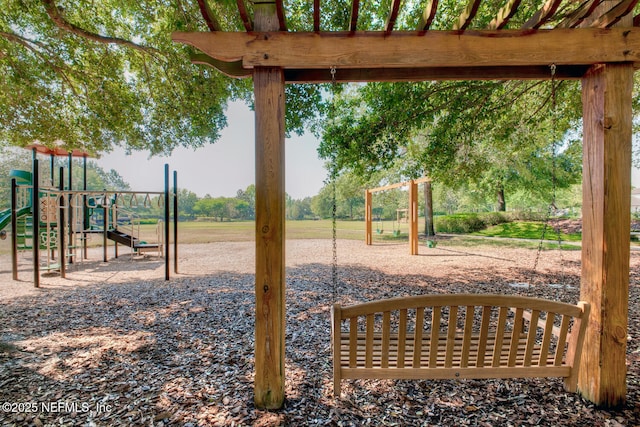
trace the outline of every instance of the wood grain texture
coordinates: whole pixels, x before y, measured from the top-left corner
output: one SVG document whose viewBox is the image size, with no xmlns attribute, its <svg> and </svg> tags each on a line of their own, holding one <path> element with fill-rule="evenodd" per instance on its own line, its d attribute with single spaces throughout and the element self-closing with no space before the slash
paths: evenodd
<svg viewBox="0 0 640 427">
<path fill-rule="evenodd" d="M 473 19 L 476 15 L 479 7 L 482 0 L 470 0 L 466 7 L 456 21 L 453 26 L 453 30 L 465 30 L 470 24 Z"/>
<path fill-rule="evenodd" d="M 292 69 L 371 68 L 459 67 L 500 66 L 573 65 L 640 61 L 640 28 L 578 28 L 578 29 L 467 31 L 394 32 L 388 35 L 383 32 L 290 33 L 282 32 L 226 33 L 222 32 L 190 33 L 172 33 L 173 40 L 192 45 L 210 56 L 223 61 L 242 61 L 245 69 L 260 66 Z"/>
<path fill-rule="evenodd" d="M 488 28 L 493 30 L 497 29 L 501 29 L 505 27 L 516 12 L 521 1 L 522 0 L 509 0 L 498 12 L 497 16 L 489 23 Z"/>
<path fill-rule="evenodd" d="M 365 241 L 366 245 L 373 245 L 372 222 L 372 192 L 369 190 L 365 190 Z"/>
<path fill-rule="evenodd" d="M 551 19 L 562 2 L 562 0 L 547 0 L 543 6 L 528 20 L 523 24 L 522 29 L 536 29 L 545 24 L 549 20 Z"/>
<path fill-rule="evenodd" d="M 392 32 L 394 28 L 398 15 L 402 1 L 403 0 L 391 0 L 391 5 L 389 14 L 387 19 L 385 23 L 385 33 L 388 34 Z"/>
<path fill-rule="evenodd" d="M 587 331 L 578 388 L 585 397 L 599 405 L 617 406 L 626 400 L 626 348 L 628 312 L 629 259 L 631 156 L 633 66 L 620 64 L 607 64 L 594 67 L 584 78 L 582 84 L 583 116 L 583 229 L 581 298 L 591 304 L 591 314 Z"/>
<path fill-rule="evenodd" d="M 281 408 L 284 402 L 285 362 L 285 178 L 285 99 L 283 70 L 276 68 L 256 68 L 253 74 L 255 101 L 255 124 L 256 234 L 256 273 L 255 282 L 256 304 L 255 365 L 254 401 L 257 408 L 276 409 Z M 277 29 L 279 24 L 274 3 L 256 3 L 254 7 L 255 29 L 265 31 Z"/>
<path fill-rule="evenodd" d="M 282 70 L 272 69 L 255 69 L 254 78 L 256 129 L 256 310 L 256 350 L 255 361 L 256 365 L 255 394 L 256 406 L 273 409 L 281 407 L 284 400 L 285 270 L 284 172 L 285 168 L 284 145 L 284 79 Z"/>
<path fill-rule="evenodd" d="M 583 302 L 574 305 L 523 297 L 505 297 L 501 295 L 477 295 L 461 294 L 402 298 L 404 304 L 398 304 L 398 299 L 361 304 L 357 306 L 334 308 L 334 315 L 339 312 L 342 319 L 334 318 L 332 332 L 334 339 L 334 390 L 339 390 L 339 381 L 344 378 L 395 378 L 402 379 L 563 377 L 568 390 L 575 390 L 575 382 L 586 323 L 580 321 L 588 315 L 589 305 Z M 545 317 L 541 318 L 539 310 L 528 305 L 544 307 Z M 554 329 L 552 320 L 561 318 L 561 325 Z M 417 303 L 432 302 L 424 306 Z"/>
<path fill-rule="evenodd" d="M 435 17 L 436 12 L 438 4 L 438 0 L 428 0 L 426 4 L 425 8 L 421 16 L 417 29 L 419 31 L 424 31 L 428 30 Z"/>
<path fill-rule="evenodd" d="M 418 255 L 419 253 L 418 219 L 418 183 L 412 179 L 409 183 L 409 210 L 408 214 L 409 228 L 409 235 L 410 255 Z"/>
</svg>

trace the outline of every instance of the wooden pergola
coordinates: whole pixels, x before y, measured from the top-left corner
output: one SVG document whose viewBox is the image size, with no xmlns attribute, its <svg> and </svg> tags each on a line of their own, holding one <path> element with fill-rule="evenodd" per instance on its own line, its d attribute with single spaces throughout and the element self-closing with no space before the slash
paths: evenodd
<svg viewBox="0 0 640 427">
<path fill-rule="evenodd" d="M 626 399 L 626 349 L 628 314 L 632 92 L 634 68 L 640 57 L 640 18 L 632 14 L 638 0 L 539 0 L 535 6 L 516 0 L 506 0 L 503 7 L 493 12 L 493 19 L 486 25 L 487 5 L 478 0 L 461 5 L 459 15 L 449 19 L 450 9 L 439 13 L 437 0 L 423 0 L 421 16 L 412 19 L 400 0 L 391 0 L 387 16 L 364 20 L 360 0 L 351 0 L 350 18 L 339 31 L 323 29 L 323 20 L 320 0 L 313 0 L 305 31 L 288 31 L 287 11 L 282 0 L 256 0 L 251 4 L 236 0 L 243 31 L 224 31 L 208 0 L 197 0 L 209 32 L 173 33 L 173 40 L 195 46 L 201 53 L 192 56 L 192 62 L 207 64 L 232 77 L 253 77 L 255 96 L 256 149 L 256 265 L 255 404 L 261 408 L 280 408 L 284 402 L 285 362 L 285 193 L 284 182 L 285 101 L 284 84 L 331 82 L 331 69 L 335 67 L 337 82 L 499 79 L 550 79 L 549 67 L 555 63 L 557 79 L 580 79 L 582 83 L 583 125 L 583 229 L 581 297 L 592 306 L 579 380 L 579 392 L 600 406 L 616 406 Z M 405 22 L 419 22 L 416 28 L 406 28 Z"/>
</svg>

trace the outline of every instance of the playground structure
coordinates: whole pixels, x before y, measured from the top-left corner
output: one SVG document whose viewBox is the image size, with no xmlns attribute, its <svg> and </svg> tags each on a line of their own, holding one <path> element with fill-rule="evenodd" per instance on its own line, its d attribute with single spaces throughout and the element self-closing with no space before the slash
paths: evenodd
<svg viewBox="0 0 640 427">
<path fill-rule="evenodd" d="M 16 170 L 11 171 L 11 207 L 0 213 L 0 229 L 6 238 L 5 227 L 11 226 L 11 244 L 13 280 L 18 280 L 18 253 L 31 250 L 33 254 L 33 281 L 35 287 L 39 287 L 41 270 L 58 272 L 65 279 L 67 266 L 88 258 L 88 243 L 92 236 L 102 236 L 103 262 L 108 262 L 109 241 L 113 242 L 114 254 L 117 259 L 119 245 L 129 248 L 131 255 L 153 252 L 165 259 L 165 280 L 169 280 L 170 265 L 169 234 L 171 198 L 173 201 L 173 215 L 174 271 L 178 272 L 177 257 L 177 172 L 174 171 L 174 192 L 169 191 L 169 166 L 165 165 L 165 187 L 163 192 L 149 191 L 87 190 L 86 153 L 69 153 L 60 149 L 50 150 L 40 145 L 28 147 L 33 149 L 32 172 Z M 144 241 L 141 233 L 140 220 L 135 212 L 137 207 L 151 207 L 151 203 L 157 203 L 157 208 L 163 208 L 163 218 L 158 221 L 155 232 L 155 241 Z M 83 189 L 74 191 L 72 183 L 73 155 L 84 158 Z M 51 180 L 45 184 L 41 182 L 38 152 L 51 154 Z M 65 181 L 64 167 L 59 168 L 59 186 L 54 188 L 54 159 L 55 155 L 68 155 L 68 181 Z"/>
<path fill-rule="evenodd" d="M 396 209 L 396 219 L 398 226 L 401 220 L 409 224 L 409 242 L 411 255 L 418 255 L 418 185 L 425 182 L 429 181 L 428 177 L 423 178 L 415 179 L 404 182 L 391 184 L 388 185 L 365 190 L 365 242 L 368 246 L 373 244 L 373 229 L 372 225 L 373 219 L 373 193 L 404 187 L 409 187 L 409 209 Z M 396 231 L 394 226 L 394 233 Z"/>
</svg>

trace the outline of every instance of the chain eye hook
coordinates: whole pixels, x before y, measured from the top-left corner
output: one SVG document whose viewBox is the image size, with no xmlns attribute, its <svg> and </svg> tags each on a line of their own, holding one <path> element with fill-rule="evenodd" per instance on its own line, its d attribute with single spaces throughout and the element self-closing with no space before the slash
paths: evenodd
<svg viewBox="0 0 640 427">
<path fill-rule="evenodd" d="M 332 84 L 336 84 L 336 71 L 337 71 L 335 66 L 332 66 L 330 69 L 331 76 L 332 82 Z"/>
</svg>

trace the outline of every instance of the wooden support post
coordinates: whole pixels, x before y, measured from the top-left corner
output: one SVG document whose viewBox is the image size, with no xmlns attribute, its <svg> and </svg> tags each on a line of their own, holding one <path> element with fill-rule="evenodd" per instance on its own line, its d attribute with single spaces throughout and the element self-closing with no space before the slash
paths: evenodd
<svg viewBox="0 0 640 427">
<path fill-rule="evenodd" d="M 257 408 L 276 409 L 281 408 L 284 402 L 285 362 L 285 114 L 284 73 L 282 68 L 256 67 L 253 72 L 255 103 L 255 115 L 256 219 L 256 281 L 255 285 L 256 299 L 255 366 L 254 402 Z M 254 3 L 254 22 L 256 31 L 277 31 L 279 27 L 275 1 Z"/>
<path fill-rule="evenodd" d="M 369 190 L 365 190 L 365 235 L 365 239 L 366 245 L 372 245 L 372 192 Z"/>
<path fill-rule="evenodd" d="M 276 409 L 281 407 L 284 401 L 285 299 L 285 206 L 284 119 L 285 112 L 284 93 L 284 75 L 281 69 L 270 68 L 254 70 L 256 129 L 256 323 L 255 362 L 256 366 L 255 387 L 255 405 L 260 408 Z"/>
<path fill-rule="evenodd" d="M 583 396 L 600 406 L 611 407 L 623 404 L 626 398 L 626 348 L 628 313 L 630 205 L 633 64 L 605 64 L 592 67 L 585 75 L 582 82 L 583 122 L 583 218 L 581 299 L 589 302 L 592 307 L 584 345 L 578 387 Z"/>
<path fill-rule="evenodd" d="M 414 180 L 409 180 L 409 210 L 408 214 L 409 218 L 409 232 L 410 254 L 413 255 L 418 255 L 419 250 L 418 239 L 418 183 Z"/>
</svg>

